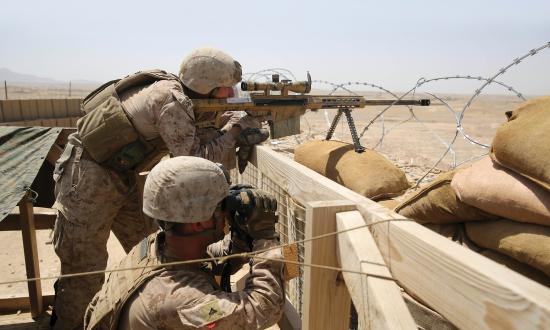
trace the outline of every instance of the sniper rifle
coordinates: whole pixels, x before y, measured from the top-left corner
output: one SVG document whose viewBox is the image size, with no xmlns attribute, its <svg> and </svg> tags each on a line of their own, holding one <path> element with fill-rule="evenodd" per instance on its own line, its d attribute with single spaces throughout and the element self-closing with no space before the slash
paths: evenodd
<svg viewBox="0 0 550 330">
<path fill-rule="evenodd" d="M 242 81 L 241 90 L 249 94 L 245 97 L 222 99 L 192 99 L 195 113 L 210 112 L 221 113 L 227 111 L 245 111 L 252 116 L 259 117 L 262 121 L 267 120 L 269 124 L 272 138 L 277 138 L 300 133 L 299 120 L 306 110 L 333 109 L 338 110 L 327 133 L 326 140 L 330 140 L 343 113 L 346 117 L 356 152 L 361 152 L 365 150 L 360 143 L 351 113 L 352 109 L 364 108 L 368 106 L 390 106 L 394 105 L 417 106 L 430 106 L 430 99 L 418 99 L 374 100 L 359 96 L 308 95 L 312 85 L 311 76 L 307 72 L 307 81 L 301 81 L 279 80 L 279 75 L 273 75 L 271 82 Z M 278 94 L 271 94 L 274 90 Z"/>
</svg>

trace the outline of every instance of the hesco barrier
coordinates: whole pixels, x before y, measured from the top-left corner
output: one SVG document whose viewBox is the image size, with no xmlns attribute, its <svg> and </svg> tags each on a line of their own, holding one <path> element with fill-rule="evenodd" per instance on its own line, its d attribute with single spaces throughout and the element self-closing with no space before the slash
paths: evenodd
<svg viewBox="0 0 550 330">
<path fill-rule="evenodd" d="M 78 98 L 65 98 L 63 99 L 33 99 L 11 100 L 0 100 L 0 125 L 5 126 L 20 126 L 75 127 L 77 119 L 81 116 L 81 105 L 82 99 Z"/>
</svg>

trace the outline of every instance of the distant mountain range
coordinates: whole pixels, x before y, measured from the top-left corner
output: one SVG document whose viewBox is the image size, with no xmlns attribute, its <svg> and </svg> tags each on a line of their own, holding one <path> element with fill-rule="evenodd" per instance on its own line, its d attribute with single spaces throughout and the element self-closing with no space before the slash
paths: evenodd
<svg viewBox="0 0 550 330">
<path fill-rule="evenodd" d="M 3 81 L 7 81 L 8 84 L 35 85 L 49 84 L 56 85 L 65 85 L 69 83 L 68 81 L 61 81 L 50 78 L 40 77 L 28 74 L 25 74 L 14 72 L 6 68 L 0 68 L 0 81 L 3 85 Z M 101 83 L 95 81 L 83 80 L 72 80 L 70 84 L 77 85 L 90 85 L 97 86 Z"/>
</svg>

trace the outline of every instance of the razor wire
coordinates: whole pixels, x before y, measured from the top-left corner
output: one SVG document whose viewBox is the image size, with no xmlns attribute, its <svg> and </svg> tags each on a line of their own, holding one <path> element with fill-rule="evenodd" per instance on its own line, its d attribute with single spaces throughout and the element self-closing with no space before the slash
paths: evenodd
<svg viewBox="0 0 550 330">
<path fill-rule="evenodd" d="M 496 79 L 528 58 L 536 55 L 545 49 L 550 47 L 550 41 L 542 46 L 532 49 L 522 56 L 516 58 L 510 63 L 500 69 L 490 77 L 485 77 L 473 75 L 453 75 L 436 77 L 427 79 L 423 77 L 417 80 L 416 84 L 401 96 L 380 85 L 368 82 L 350 82 L 336 83 L 324 80 L 313 80 L 312 83 L 329 85 L 331 88 L 329 96 L 340 90 L 351 95 L 359 96 L 351 87 L 362 86 L 376 89 L 389 95 L 395 99 L 394 103 L 387 106 L 376 114 L 365 126 L 360 133 L 359 138 L 363 137 L 374 123 L 381 123 L 381 134 L 373 149 L 380 147 L 388 134 L 397 127 L 412 120 L 420 124 L 445 147 L 444 152 L 435 162 L 416 182 L 416 187 L 431 173 L 432 173 L 450 152 L 452 156 L 452 164 L 453 168 L 478 158 L 486 154 L 475 156 L 457 163 L 456 152 L 453 147 L 460 135 L 471 144 L 485 149 L 491 146 L 481 142 L 470 135 L 465 128 L 463 122 L 466 112 L 470 109 L 473 102 L 488 85 L 496 84 L 523 101 L 527 100 L 523 94 L 511 85 Z M 408 106 L 409 116 L 391 127 L 387 128 L 383 115 L 399 101 L 410 95 L 414 96 L 420 88 L 432 83 L 450 80 L 475 80 L 483 82 L 481 86 L 475 90 L 460 111 L 455 110 L 450 104 L 436 94 L 429 92 L 423 92 L 436 99 L 451 113 L 456 125 L 454 135 L 448 142 L 433 130 L 420 118 L 416 115 L 413 106 Z M 295 80 L 294 74 L 289 70 L 282 68 L 275 68 L 262 70 L 248 75 L 251 79 L 261 77 L 268 80 L 271 73 L 281 74 L 286 80 L 290 77 Z M 327 111 L 325 109 L 324 118 L 328 128 L 331 122 Z M 307 122 L 310 132 L 312 126 Z"/>
</svg>

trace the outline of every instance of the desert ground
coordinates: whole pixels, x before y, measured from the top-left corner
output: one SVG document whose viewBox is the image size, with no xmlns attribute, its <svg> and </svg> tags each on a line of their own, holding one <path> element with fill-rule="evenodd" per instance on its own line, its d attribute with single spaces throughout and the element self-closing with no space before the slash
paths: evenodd
<svg viewBox="0 0 550 330">
<path fill-rule="evenodd" d="M 439 172 L 448 170 L 455 166 L 485 154 L 490 150 L 471 143 L 459 132 L 449 153 L 435 166 L 453 140 L 457 131 L 457 116 L 471 95 L 437 95 L 456 111 L 451 111 L 439 101 L 432 98 L 433 105 L 426 107 L 416 107 L 411 111 L 405 106 L 393 107 L 372 125 L 360 141 L 365 146 L 377 150 L 405 171 L 409 181 L 414 183 L 426 174 L 431 167 L 436 167 L 420 184 L 425 184 L 435 177 Z M 477 142 L 489 145 L 497 127 L 506 121 L 505 112 L 514 109 L 521 101 L 518 97 L 511 95 L 480 95 L 465 113 L 462 125 L 464 132 Z M 335 112 L 331 110 L 322 110 L 315 112 L 308 112 L 301 118 L 301 134 L 280 139 L 267 141 L 266 145 L 292 158 L 293 149 L 299 144 L 311 139 L 323 139 Z M 25 279 L 25 270 L 21 237 L 20 232 L 0 232 L 0 278 L 4 281 Z M 48 230 L 41 230 L 38 235 L 39 256 L 42 276 L 56 276 L 59 272 L 59 261 L 55 255 L 51 241 L 52 233 Z M 52 98 L 67 97 L 68 88 L 21 87 L 10 86 L 9 98 Z M 352 111 L 359 132 L 385 107 L 373 107 Z M 1 286 L 1 297 L 19 296 L 28 294 L 26 282 Z M 109 243 L 110 258 L 108 267 L 112 268 L 124 254 L 123 250 L 112 234 Z M 345 120 L 341 120 L 335 132 L 333 139 L 351 142 L 351 136 Z M 53 280 L 42 281 L 43 292 L 50 295 L 53 291 Z M 72 96 L 85 96 L 91 89 L 72 89 Z M 358 92 L 371 98 L 381 97 L 380 93 Z M 0 330 L 5 328 L 0 321 Z M 5 96 L 0 92 L 0 99 Z"/>
</svg>

